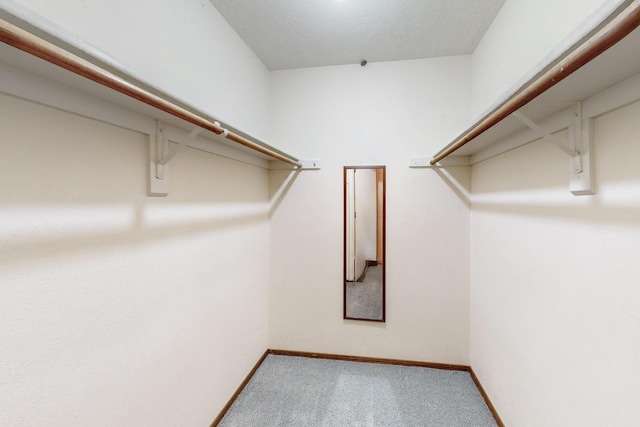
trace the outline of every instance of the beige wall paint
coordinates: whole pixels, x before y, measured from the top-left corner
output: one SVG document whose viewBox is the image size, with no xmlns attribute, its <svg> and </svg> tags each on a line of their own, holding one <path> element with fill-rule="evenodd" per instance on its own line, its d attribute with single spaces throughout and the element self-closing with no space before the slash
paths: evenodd
<svg viewBox="0 0 640 427">
<path fill-rule="evenodd" d="M 595 171 L 597 196 L 575 197 L 568 192 L 568 157 L 549 143 L 537 142 L 472 167 L 473 197 L 471 231 L 471 363 L 506 424 L 517 427 L 639 425 L 640 371 L 638 367 L 640 348 L 640 319 L 638 312 L 640 266 L 640 174 L 634 162 L 640 154 L 640 102 L 595 119 Z"/>
<path fill-rule="evenodd" d="M 166 198 L 147 198 L 147 136 L 1 95 L 0 100 L 0 297 L 0 417 L 3 425 L 88 426 L 209 425 L 267 347 L 267 292 L 269 236 L 267 171 L 188 148 L 171 161 L 171 194 Z"/>
<path fill-rule="evenodd" d="M 463 195 L 452 190 L 450 183 L 432 169 L 409 169 L 409 157 L 434 153 L 465 123 L 470 93 L 468 56 L 437 59 L 322 68 L 272 72 L 272 137 L 285 150 L 294 148 L 302 157 L 322 159 L 322 170 L 301 172 L 271 216 L 269 347 L 299 350 L 468 364 L 468 242 L 469 208 Z M 382 164 L 387 166 L 387 323 L 380 324 L 342 320 L 343 283 L 343 165 Z M 272 193 L 286 178 L 288 171 L 271 171 Z M 468 185 L 469 169 L 464 167 L 449 170 L 464 184 Z"/>
</svg>

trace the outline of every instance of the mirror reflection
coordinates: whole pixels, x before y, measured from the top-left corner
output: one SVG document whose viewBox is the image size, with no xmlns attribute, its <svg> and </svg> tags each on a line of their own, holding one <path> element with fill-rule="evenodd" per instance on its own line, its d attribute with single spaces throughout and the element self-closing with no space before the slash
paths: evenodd
<svg viewBox="0 0 640 427">
<path fill-rule="evenodd" d="M 345 166 L 344 171 L 344 319 L 351 319 L 385 322 L 385 166 Z"/>
</svg>

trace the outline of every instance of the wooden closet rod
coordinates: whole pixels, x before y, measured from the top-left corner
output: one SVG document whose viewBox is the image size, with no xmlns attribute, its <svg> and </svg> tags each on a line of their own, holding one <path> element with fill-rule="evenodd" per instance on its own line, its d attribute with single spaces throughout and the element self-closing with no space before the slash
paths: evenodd
<svg viewBox="0 0 640 427">
<path fill-rule="evenodd" d="M 230 140 L 275 159 L 295 166 L 302 167 L 302 163 L 297 160 L 267 148 L 231 131 L 227 131 L 224 127 L 187 110 L 141 88 L 132 84 L 84 59 L 54 45 L 0 18 L 0 41 L 93 81 L 172 115 L 218 135 L 222 135 Z"/>
<path fill-rule="evenodd" d="M 442 150 L 429 162 L 432 166 L 498 123 L 571 74 L 625 37 L 640 25 L 640 0 L 635 0 L 608 23 L 567 55 L 541 74 L 535 77 L 522 87 L 512 96 Z"/>
</svg>

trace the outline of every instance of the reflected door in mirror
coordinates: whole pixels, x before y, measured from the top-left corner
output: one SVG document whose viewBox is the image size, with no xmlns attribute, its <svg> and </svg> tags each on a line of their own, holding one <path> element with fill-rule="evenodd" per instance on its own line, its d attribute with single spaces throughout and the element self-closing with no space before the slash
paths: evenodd
<svg viewBox="0 0 640 427">
<path fill-rule="evenodd" d="M 385 177 L 385 166 L 346 166 L 344 172 L 344 319 L 351 319 L 385 322 L 385 317 Z"/>
</svg>

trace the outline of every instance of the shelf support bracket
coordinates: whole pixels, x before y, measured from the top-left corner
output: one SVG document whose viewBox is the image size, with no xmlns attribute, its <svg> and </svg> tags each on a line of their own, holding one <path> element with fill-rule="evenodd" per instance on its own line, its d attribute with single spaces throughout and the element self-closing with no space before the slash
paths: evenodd
<svg viewBox="0 0 640 427">
<path fill-rule="evenodd" d="M 160 121 L 156 121 L 156 133 L 149 135 L 149 190 L 148 195 L 155 197 L 167 197 L 169 190 L 169 174 L 168 165 L 161 166 L 157 163 L 163 158 L 164 153 L 168 152 L 168 141 L 164 134 L 164 126 Z"/>
<path fill-rule="evenodd" d="M 169 151 L 169 142 L 165 134 L 164 124 L 160 121 L 156 121 L 156 131 L 155 135 L 149 135 L 150 156 L 149 157 L 149 196 L 163 197 L 168 195 L 169 189 L 169 162 L 195 139 L 204 129 L 198 127 L 192 130 L 179 144 Z"/>
<path fill-rule="evenodd" d="M 559 148 L 567 154 L 572 157 L 579 156 L 579 153 L 554 136 L 543 128 L 530 119 L 520 111 L 516 111 L 511 114 L 518 119 L 524 124 L 535 132 L 541 137 L 550 142 Z"/>
<path fill-rule="evenodd" d="M 575 149 L 579 154 L 571 158 L 569 162 L 570 184 L 570 189 L 571 193 L 577 196 L 586 195 L 595 195 L 595 189 L 592 171 L 593 167 L 593 139 L 594 119 L 582 119 L 581 104 L 578 104 L 575 115 L 574 123 L 569 126 L 569 140 L 574 142 Z"/>
<path fill-rule="evenodd" d="M 162 178 L 162 169 L 161 167 L 166 165 L 173 157 L 179 153 L 191 142 L 202 132 L 202 128 L 194 128 L 188 136 L 168 153 L 161 158 L 157 163 L 158 167 L 158 172 L 157 170 L 158 178 Z"/>
<path fill-rule="evenodd" d="M 592 159 L 591 155 L 592 149 L 593 120 L 582 120 L 581 103 L 576 103 L 576 108 L 574 122 L 569 127 L 569 146 L 537 124 L 520 111 L 513 112 L 512 115 L 535 132 L 543 139 L 552 143 L 557 147 L 570 156 L 570 192 L 576 196 L 583 195 L 595 195 L 591 171 L 592 167 Z"/>
</svg>

